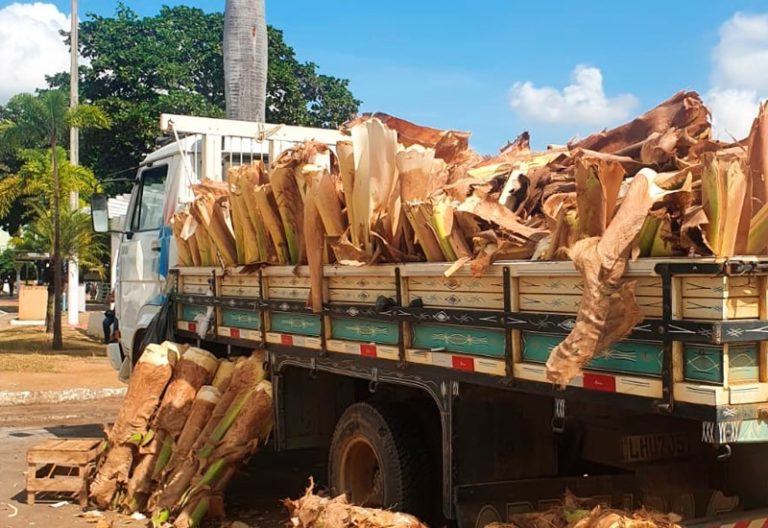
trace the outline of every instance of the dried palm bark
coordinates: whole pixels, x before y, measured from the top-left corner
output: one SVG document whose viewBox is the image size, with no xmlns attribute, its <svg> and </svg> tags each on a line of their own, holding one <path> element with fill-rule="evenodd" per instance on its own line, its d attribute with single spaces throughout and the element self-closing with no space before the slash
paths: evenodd
<svg viewBox="0 0 768 528">
<path fill-rule="evenodd" d="M 196 227 L 194 231 L 195 242 L 200 256 L 200 266 L 215 266 L 218 262 L 216 249 L 206 229 L 200 223 L 196 223 Z"/>
<path fill-rule="evenodd" d="M 467 259 L 471 257 L 471 252 L 463 235 L 457 223 L 455 223 L 455 210 L 453 205 L 445 195 L 433 197 L 433 215 L 432 220 L 440 247 L 445 257 L 445 261 L 454 261 L 458 259 Z"/>
<path fill-rule="evenodd" d="M 174 524 L 175 528 L 198 527 L 203 518 L 207 515 L 214 492 L 221 492 L 228 481 L 234 474 L 234 469 L 249 458 L 266 439 L 272 427 L 272 389 L 269 381 L 262 381 L 255 387 L 248 389 L 244 395 L 246 399 L 233 422 L 208 459 L 207 466 L 203 467 L 192 485 L 185 491 L 175 508 L 180 512 Z"/>
<path fill-rule="evenodd" d="M 198 226 L 197 222 L 189 212 L 188 205 L 184 210 L 179 213 L 181 215 L 180 219 L 183 219 L 183 223 L 181 231 L 177 239 L 177 243 L 181 240 L 181 244 L 186 243 L 188 247 L 193 266 L 201 266 L 201 255 L 195 232 Z"/>
<path fill-rule="evenodd" d="M 175 470 L 179 465 L 184 463 L 191 451 L 194 444 L 198 439 L 209 420 L 215 407 L 221 399 L 221 391 L 213 385 L 206 385 L 200 388 L 191 407 L 186 421 L 183 428 L 176 441 L 171 458 L 163 473 L 167 473 Z M 232 362 L 223 362 L 222 364 L 231 363 Z"/>
<path fill-rule="evenodd" d="M 304 238 L 306 246 L 307 257 L 310 279 L 310 296 L 308 304 L 315 313 L 321 313 L 323 306 L 323 261 L 324 235 L 322 219 L 315 200 L 311 198 L 304 201 L 303 222 Z"/>
<path fill-rule="evenodd" d="M 288 251 L 290 264 L 300 264 L 302 259 L 303 239 L 302 235 L 303 217 L 303 199 L 291 166 L 279 165 L 282 161 L 278 159 L 270 174 L 271 187 L 274 193 L 275 200 L 280 216 L 285 235 L 285 241 Z"/>
<path fill-rule="evenodd" d="M 252 195 L 253 181 L 258 181 L 259 167 L 256 163 L 229 169 L 228 174 L 230 189 L 230 200 L 232 212 L 232 222 L 234 229 L 237 249 L 238 263 L 243 264 L 249 264 L 263 261 L 268 263 L 270 255 L 266 245 L 265 232 L 259 216 L 254 220 L 253 213 L 249 210 L 248 203 L 253 201 Z"/>
<path fill-rule="evenodd" d="M 231 266 L 236 265 L 238 261 L 235 237 L 229 218 L 229 196 L 216 196 L 215 192 L 210 191 L 207 187 L 202 187 L 197 192 L 196 198 L 191 204 L 191 212 L 196 219 L 205 229 L 215 249 L 222 258 L 225 264 Z"/>
<path fill-rule="evenodd" d="M 187 267 L 193 265 L 193 261 L 189 244 L 187 240 L 182 237 L 182 232 L 185 221 L 185 214 L 181 212 L 177 212 L 171 218 L 170 223 L 176 242 L 176 246 L 179 266 Z"/>
<path fill-rule="evenodd" d="M 113 503 L 119 490 L 127 484 L 130 470 L 134 459 L 134 446 L 144 443 L 149 430 L 150 422 L 159 404 L 163 393 L 171 378 L 173 358 L 167 347 L 151 344 L 142 353 L 132 374 L 131 380 L 122 406 L 114 424 L 107 436 L 107 453 L 100 463 L 89 489 L 89 497 L 99 508 L 107 508 Z"/>
<path fill-rule="evenodd" d="M 609 222 L 613 217 L 617 202 L 620 188 L 625 172 L 621 165 L 616 162 L 609 162 L 580 156 L 575 165 L 576 197 L 578 221 L 577 226 L 578 231 L 577 236 L 578 238 L 602 235 Z"/>
<path fill-rule="evenodd" d="M 219 363 L 216 373 L 211 383 L 218 391 L 223 392 L 226 390 L 231 380 L 236 364 L 235 362 L 227 359 L 221 359 Z"/>
<path fill-rule="evenodd" d="M 143 509 L 150 494 L 153 480 L 158 481 L 173 452 L 173 447 L 186 422 L 196 394 L 201 387 L 212 380 L 218 367 L 218 361 L 214 355 L 200 348 L 191 347 L 185 350 L 174 366 L 172 379 L 167 387 L 152 423 L 152 428 L 155 432 L 153 440 L 141 455 L 138 466 L 134 470 L 128 483 L 126 499 L 124 505 L 128 511 L 137 511 Z"/>
<path fill-rule="evenodd" d="M 210 382 L 214 377 L 219 364 L 215 356 L 202 348 L 190 347 L 184 352 L 174 368 L 174 374 L 161 402 L 154 424 L 158 429 L 162 429 L 175 438 L 179 435 L 183 427 L 195 396 L 200 388 Z"/>
<path fill-rule="evenodd" d="M 296 528 L 316 528 L 320 527 L 347 528 L 428 528 L 415 517 L 408 514 L 379 509 L 366 508 L 349 504 L 343 495 L 333 498 L 322 497 L 312 493 L 313 483 L 311 482 L 304 496 L 295 500 L 287 499 L 283 502 L 290 514 L 292 525 Z"/>
<path fill-rule="evenodd" d="M 325 168 L 315 165 L 306 164 L 302 169 L 308 184 L 308 191 L 320 217 L 322 226 L 327 236 L 335 238 L 342 236 L 345 230 L 340 200 L 330 172 Z"/>
<path fill-rule="evenodd" d="M 768 102 L 763 102 L 760 106 L 759 112 L 753 123 L 748 139 L 748 165 L 750 177 L 753 187 L 753 193 L 756 203 L 755 211 L 768 204 Z"/>
<path fill-rule="evenodd" d="M 642 314 L 634 296 L 635 282 L 623 279 L 630 252 L 649 210 L 666 192 L 655 184 L 656 173 L 650 169 L 643 169 L 634 178 L 614 219 L 609 225 L 602 237 L 592 237 L 577 241 L 568 252 L 584 282 L 581 301 L 574 328 L 564 340 L 552 350 L 546 365 L 548 379 L 563 387 L 581 372 L 582 367 L 596 355 L 600 354 L 629 333 L 633 327 L 642 320 Z"/>
<path fill-rule="evenodd" d="M 706 241 L 716 256 L 732 256 L 746 250 L 749 233 L 748 222 L 744 225 L 741 221 L 745 202 L 748 196 L 748 180 L 742 168 L 742 161 L 737 158 L 725 158 L 707 154 L 704 158 L 704 170 L 702 174 L 702 205 L 709 221 L 705 231 Z M 747 208 L 747 218 L 751 218 L 751 208 Z"/>
<path fill-rule="evenodd" d="M 404 212 L 413 229 L 418 243 L 425 255 L 427 261 L 432 262 L 438 262 L 443 261 L 444 257 L 442 249 L 432 222 L 432 204 L 427 202 L 413 200 L 404 203 Z"/>
<path fill-rule="evenodd" d="M 363 243 L 360 237 L 360 231 L 354 226 L 358 226 L 357 214 L 355 210 L 354 203 L 355 173 L 355 161 L 352 142 L 348 141 L 338 141 L 336 147 L 336 152 L 338 157 L 340 176 L 346 209 L 347 221 L 351 227 L 350 232 L 351 242 L 354 246 L 362 248 Z"/>
<path fill-rule="evenodd" d="M 768 243 L 768 203 L 760 208 L 752 219 L 750 224 L 747 254 L 765 254 Z"/>
<path fill-rule="evenodd" d="M 267 262 L 272 262 L 271 256 L 274 255 L 277 264 L 285 265 L 290 263 L 290 252 L 283 226 L 281 222 L 276 200 L 270 184 L 254 186 L 253 191 L 253 202 L 247 202 L 248 209 L 253 223 L 262 222 L 271 243 L 268 247 L 267 252 L 271 255 Z"/>
<path fill-rule="evenodd" d="M 212 412 L 209 419 L 202 432 L 197 438 L 191 449 L 192 456 L 188 457 L 186 463 L 180 464 L 165 475 L 163 486 L 156 489 L 149 501 L 149 506 L 155 519 L 167 519 L 171 512 L 180 510 L 179 502 L 200 470 L 205 470 L 210 454 L 227 431 L 246 402 L 247 392 L 264 380 L 266 374 L 263 365 L 266 356 L 263 350 L 255 350 L 248 359 L 236 363 L 231 380 Z"/>
<path fill-rule="evenodd" d="M 681 91 L 641 116 L 626 124 L 610 130 L 595 134 L 569 146 L 638 158 L 643 145 L 654 133 L 663 134 L 673 129 L 682 131 L 687 138 L 702 139 L 709 139 L 710 133 L 709 112 L 697 93 Z M 687 152 L 683 149 L 679 154 L 683 158 Z"/>
<path fill-rule="evenodd" d="M 342 129 L 349 132 L 356 126 L 375 119 L 397 133 L 397 140 L 402 146 L 407 148 L 414 144 L 434 149 L 436 157 L 443 160 L 447 163 L 452 163 L 456 164 L 479 157 L 469 147 L 468 142 L 470 133 L 451 130 L 442 130 L 415 124 L 405 120 L 383 113 L 377 113 L 371 114 L 364 114 L 357 118 L 351 120 L 343 125 Z"/>
</svg>

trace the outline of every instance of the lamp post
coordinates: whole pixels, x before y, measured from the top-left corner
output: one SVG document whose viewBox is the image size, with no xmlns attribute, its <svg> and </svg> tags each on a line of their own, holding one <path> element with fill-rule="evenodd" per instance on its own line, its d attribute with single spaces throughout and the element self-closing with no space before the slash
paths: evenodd
<svg viewBox="0 0 768 528">
<path fill-rule="evenodd" d="M 79 80 L 78 57 L 79 50 L 78 39 L 78 11 L 77 0 L 71 0 L 71 23 L 70 84 L 70 107 L 75 108 L 79 102 Z M 79 272 L 76 257 L 72 257 L 68 263 L 68 292 L 67 296 L 68 316 L 68 323 L 72 326 L 79 324 Z M 75 128 L 70 128 L 70 161 L 72 165 L 79 165 L 79 130 Z M 79 207 L 78 191 L 74 190 L 70 194 L 70 208 L 73 212 Z"/>
</svg>

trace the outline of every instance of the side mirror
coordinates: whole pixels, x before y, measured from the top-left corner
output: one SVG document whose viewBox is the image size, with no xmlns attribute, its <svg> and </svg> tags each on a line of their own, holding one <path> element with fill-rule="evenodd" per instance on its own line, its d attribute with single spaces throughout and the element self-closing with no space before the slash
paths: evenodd
<svg viewBox="0 0 768 528">
<path fill-rule="evenodd" d="M 108 199 L 106 195 L 102 193 L 94 193 L 91 198 L 91 212 L 93 231 L 99 233 L 106 233 L 110 231 L 109 226 L 108 203 Z"/>
</svg>

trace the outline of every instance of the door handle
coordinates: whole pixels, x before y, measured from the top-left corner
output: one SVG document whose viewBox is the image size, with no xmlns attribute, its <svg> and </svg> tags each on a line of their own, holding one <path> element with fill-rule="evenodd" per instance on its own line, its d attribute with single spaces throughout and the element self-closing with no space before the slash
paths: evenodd
<svg viewBox="0 0 768 528">
<path fill-rule="evenodd" d="M 152 251 L 156 252 L 160 252 L 161 250 L 161 242 L 158 240 L 154 240 L 153 242 L 152 240 L 150 247 Z"/>
</svg>

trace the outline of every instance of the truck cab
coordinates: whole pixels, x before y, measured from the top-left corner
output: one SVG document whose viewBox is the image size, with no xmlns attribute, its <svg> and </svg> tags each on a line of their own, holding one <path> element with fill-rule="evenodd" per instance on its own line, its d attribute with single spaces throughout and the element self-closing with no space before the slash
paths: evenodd
<svg viewBox="0 0 768 528">
<path fill-rule="evenodd" d="M 260 161 L 267 163 L 292 145 L 309 140 L 319 141 L 333 147 L 342 137 L 338 131 L 309 128 L 163 114 L 160 121 L 162 131 L 167 134 L 166 144 L 145 157 L 138 170 L 123 227 L 119 236 L 115 283 L 115 309 L 120 328 L 120 342 L 109 347 L 108 352 L 113 365 L 121 365 L 120 378 L 127 381 L 132 366 L 138 358 L 135 353 L 145 330 L 166 299 L 163 289 L 171 266 L 176 263 L 176 249 L 168 222 L 174 212 L 192 199 L 192 186 L 204 177 L 221 182 L 229 167 Z"/>
</svg>

